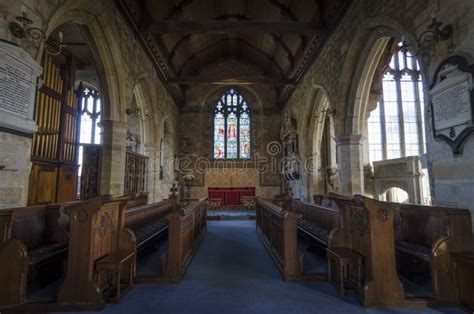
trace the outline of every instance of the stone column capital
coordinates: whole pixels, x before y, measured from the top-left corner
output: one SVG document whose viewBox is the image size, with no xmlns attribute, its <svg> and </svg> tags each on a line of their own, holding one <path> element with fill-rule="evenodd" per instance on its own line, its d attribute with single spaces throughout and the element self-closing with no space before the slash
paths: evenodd
<svg viewBox="0 0 474 314">
<path fill-rule="evenodd" d="M 113 120 L 102 120 L 99 124 L 99 126 L 105 129 L 114 129 L 121 130 L 119 129 L 126 130 L 127 128 L 127 124 L 125 123 Z"/>
</svg>

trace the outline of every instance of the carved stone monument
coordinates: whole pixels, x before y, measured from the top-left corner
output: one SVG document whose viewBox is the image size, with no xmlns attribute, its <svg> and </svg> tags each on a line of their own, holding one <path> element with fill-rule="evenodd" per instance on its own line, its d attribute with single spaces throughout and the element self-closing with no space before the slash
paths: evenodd
<svg viewBox="0 0 474 314">
<path fill-rule="evenodd" d="M 474 130 L 473 108 L 474 104 L 473 89 L 473 65 L 469 66 L 466 60 L 461 57 L 451 57 L 443 62 L 437 69 L 430 92 L 432 111 L 433 129 L 434 137 L 440 139 L 447 141 L 455 153 L 459 153 L 462 143 L 469 133 Z"/>
<path fill-rule="evenodd" d="M 31 134 L 37 131 L 37 127 L 33 117 L 37 82 L 37 78 L 42 74 L 42 67 L 26 52 L 21 48 L 11 43 L 0 41 L 0 128 L 18 131 L 22 133 Z"/>
</svg>

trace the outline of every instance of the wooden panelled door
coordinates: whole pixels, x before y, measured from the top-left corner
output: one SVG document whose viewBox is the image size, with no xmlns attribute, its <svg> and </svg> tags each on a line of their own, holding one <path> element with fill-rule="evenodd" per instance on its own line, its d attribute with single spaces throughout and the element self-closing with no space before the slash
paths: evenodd
<svg viewBox="0 0 474 314">
<path fill-rule="evenodd" d="M 70 56 L 66 56 L 66 64 L 57 66 L 45 51 L 42 62 L 43 70 L 43 84 L 37 92 L 35 114 L 35 120 L 38 126 L 38 132 L 34 134 L 32 144 L 32 153 L 31 157 L 32 165 L 29 184 L 28 205 L 33 205 L 76 200 L 77 173 L 78 169 L 77 160 L 77 151 L 79 131 L 79 116 L 78 101 L 74 88 L 75 60 Z"/>
</svg>

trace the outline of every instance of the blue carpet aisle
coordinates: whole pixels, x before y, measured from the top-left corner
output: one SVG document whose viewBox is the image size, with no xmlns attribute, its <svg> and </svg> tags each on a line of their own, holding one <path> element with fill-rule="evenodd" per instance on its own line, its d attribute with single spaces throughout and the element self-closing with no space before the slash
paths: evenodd
<svg viewBox="0 0 474 314">
<path fill-rule="evenodd" d="M 367 309 L 360 306 L 354 293 L 345 298 L 340 297 L 336 288 L 327 283 L 285 283 L 257 235 L 255 229 L 255 221 L 243 220 L 229 220 L 227 221 L 209 221 L 208 231 L 191 264 L 182 283 L 176 284 L 137 285 L 124 298 L 121 304 L 110 305 L 101 313 L 164 313 L 168 314 L 189 313 L 213 313 L 226 314 L 243 313 L 247 314 L 256 313 L 286 314 L 291 313 L 464 313 L 457 309 Z"/>
</svg>

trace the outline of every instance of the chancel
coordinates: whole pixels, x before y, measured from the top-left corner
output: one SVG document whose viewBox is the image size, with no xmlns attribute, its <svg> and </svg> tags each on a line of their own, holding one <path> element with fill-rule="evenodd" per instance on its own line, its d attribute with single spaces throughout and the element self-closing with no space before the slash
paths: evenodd
<svg viewBox="0 0 474 314">
<path fill-rule="evenodd" d="M 464 313 L 474 311 L 474 34 L 474 2 L 470 0 L 118 0 L 0 1 L 0 312 L 189 313 L 426 313 Z"/>
</svg>

